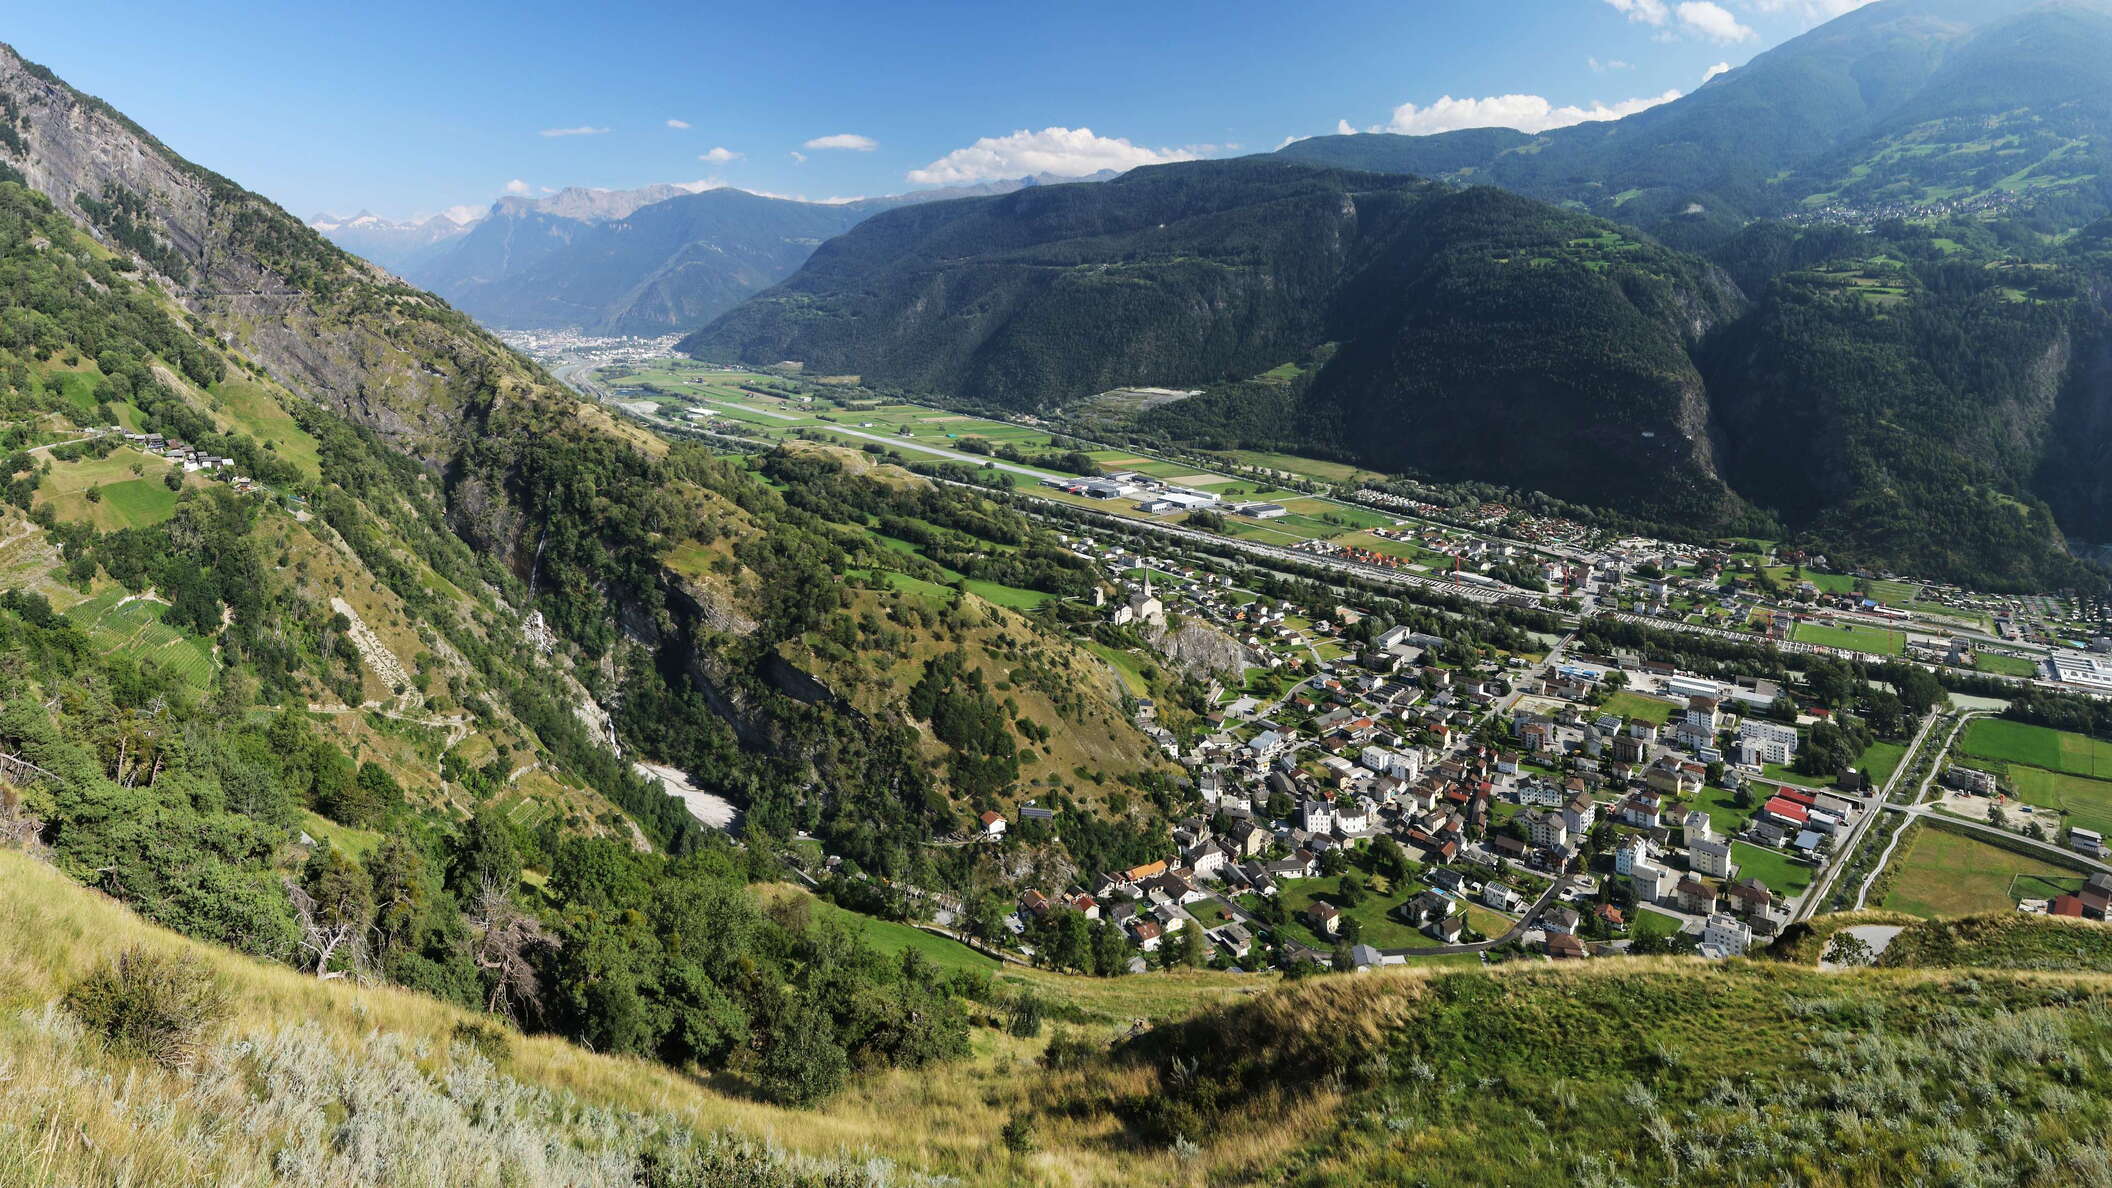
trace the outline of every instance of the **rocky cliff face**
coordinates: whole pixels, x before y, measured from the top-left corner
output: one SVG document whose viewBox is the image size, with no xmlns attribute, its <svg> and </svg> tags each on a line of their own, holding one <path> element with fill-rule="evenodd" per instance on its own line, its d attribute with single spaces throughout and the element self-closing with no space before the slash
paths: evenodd
<svg viewBox="0 0 2112 1188">
<path fill-rule="evenodd" d="M 0 45 L 0 112 L 10 117 L 14 134 L 0 145 L 0 161 L 111 245 L 127 248 L 155 273 L 171 296 L 285 385 L 356 420 L 432 465 L 443 465 L 481 405 L 505 382 L 518 382 L 519 365 L 501 348 L 466 329 L 458 314 L 333 246 L 274 204 L 179 157 L 130 120 Z"/>
</svg>

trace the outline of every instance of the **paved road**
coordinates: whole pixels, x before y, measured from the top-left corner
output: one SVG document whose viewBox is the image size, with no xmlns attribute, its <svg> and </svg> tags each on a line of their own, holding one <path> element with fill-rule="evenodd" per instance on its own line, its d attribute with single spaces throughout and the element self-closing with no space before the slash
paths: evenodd
<svg viewBox="0 0 2112 1188">
<path fill-rule="evenodd" d="M 1833 858 L 1819 880 L 1803 894 L 1792 922 L 1809 918 L 1826 899 L 1860 842 L 1879 815 L 1876 809 L 1887 801 L 1921 749 L 1929 733 L 1942 716 L 1933 712 L 1923 719 L 1901 762 L 1884 785 L 1871 797 L 1849 797 L 1862 805 L 1862 812 L 1845 843 L 1834 847 Z"/>
</svg>

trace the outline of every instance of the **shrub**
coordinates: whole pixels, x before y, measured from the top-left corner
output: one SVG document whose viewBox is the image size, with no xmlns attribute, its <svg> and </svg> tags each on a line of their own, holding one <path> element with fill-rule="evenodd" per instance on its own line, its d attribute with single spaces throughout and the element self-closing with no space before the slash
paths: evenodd
<svg viewBox="0 0 2112 1188">
<path fill-rule="evenodd" d="M 231 1011 L 227 990 L 201 959 L 185 954 L 166 954 L 133 947 L 86 978 L 69 993 L 66 1006 L 87 1026 L 103 1035 L 113 1052 L 150 1059 L 168 1068 L 182 1068 L 193 1060 L 206 1033 L 224 1021 Z"/>
</svg>

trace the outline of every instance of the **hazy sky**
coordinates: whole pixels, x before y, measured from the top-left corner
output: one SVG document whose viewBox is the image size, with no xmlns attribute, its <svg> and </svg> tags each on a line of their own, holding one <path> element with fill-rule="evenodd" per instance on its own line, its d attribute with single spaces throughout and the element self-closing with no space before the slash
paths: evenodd
<svg viewBox="0 0 2112 1188">
<path fill-rule="evenodd" d="M 279 201 L 301 217 L 363 208 L 396 218 L 569 185 L 616 187 L 701 180 L 811 198 L 864 195 L 1043 171 L 1076 174 L 1187 156 L 1267 151 L 1289 138 L 1349 129 L 1423 132 L 1499 124 L 1535 129 L 1631 110 L 1695 88 L 1718 65 L 1733 66 L 1865 0 L 1344 0 L 1323 4 L 1214 0 L 978 0 L 516 3 L 232 3 L 225 0 L 67 0 L 15 7 L 0 32 L 22 54 L 119 107 L 185 155 Z"/>
</svg>

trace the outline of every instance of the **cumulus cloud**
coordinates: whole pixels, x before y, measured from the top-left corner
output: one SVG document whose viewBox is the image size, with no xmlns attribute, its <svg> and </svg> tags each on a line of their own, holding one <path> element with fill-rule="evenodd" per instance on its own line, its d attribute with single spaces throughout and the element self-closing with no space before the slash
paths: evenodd
<svg viewBox="0 0 2112 1188">
<path fill-rule="evenodd" d="M 803 153 L 796 151 L 792 151 L 788 154 L 796 164 L 802 164 L 808 159 Z"/>
<path fill-rule="evenodd" d="M 1345 119 L 1338 119 L 1336 135 L 1357 135 L 1358 129 L 1353 126 Z"/>
<path fill-rule="evenodd" d="M 863 135 L 844 133 L 818 137 L 805 142 L 804 147 L 811 150 L 844 150 L 868 152 L 877 148 L 877 142 Z"/>
<path fill-rule="evenodd" d="M 744 155 L 721 146 L 715 146 L 707 152 L 700 155 L 699 159 L 710 163 L 726 163 L 740 158 Z"/>
<path fill-rule="evenodd" d="M 688 122 L 677 118 L 670 118 L 665 121 L 667 127 L 671 129 L 681 130 L 685 130 L 691 127 Z"/>
<path fill-rule="evenodd" d="M 1703 79 L 1704 84 L 1723 74 L 1728 73 L 1732 68 L 1728 62 L 1720 62 L 1706 69 Z"/>
<path fill-rule="evenodd" d="M 1051 127 L 1036 131 L 1019 130 L 1003 137 L 986 137 L 905 175 L 914 184 L 957 184 L 1043 173 L 1075 177 L 1107 170 L 1124 171 L 1138 166 L 1196 159 L 1217 147 L 1205 145 L 1156 149 L 1138 145 L 1126 139 L 1100 136 L 1085 128 Z"/>
<path fill-rule="evenodd" d="M 1754 30 L 1743 24 L 1728 10 L 1710 0 L 1685 0 L 1676 10 L 1682 28 L 1715 41 L 1729 43 L 1747 40 L 1756 37 Z"/>
<path fill-rule="evenodd" d="M 1580 123 L 1616 120 L 1680 98 L 1682 93 L 1675 89 L 1657 96 L 1628 99 L 1611 104 L 1596 101 L 1587 107 L 1570 105 L 1558 106 L 1541 96 L 1522 94 L 1460 99 L 1447 95 L 1425 107 L 1406 102 L 1395 109 L 1389 122 L 1371 130 L 1411 135 L 1425 135 L 1473 128 L 1506 127 L 1534 134 Z"/>
<path fill-rule="evenodd" d="M 1756 36 L 1753 30 L 1739 22 L 1730 11 L 1712 0 L 1686 0 L 1675 5 L 1665 0 L 1604 0 L 1608 5 L 1632 21 L 1665 30 L 1663 38 L 1670 39 L 1675 31 L 1723 42 L 1743 41 Z M 1809 3 L 1834 5 L 1849 4 L 1854 0 L 1748 0 L 1763 11 L 1775 11 L 1766 5 L 1791 6 Z"/>
<path fill-rule="evenodd" d="M 599 127 L 584 125 L 575 127 L 543 129 L 539 134 L 544 137 L 550 138 L 599 135 L 608 133 L 610 129 L 606 127 Z"/>
<path fill-rule="evenodd" d="M 1665 26 L 1670 18 L 1670 11 L 1664 0 L 1604 0 L 1608 5 L 1627 16 L 1629 20 L 1654 26 Z"/>
<path fill-rule="evenodd" d="M 507 194 L 516 195 L 524 195 L 530 192 L 531 186 L 523 180 L 516 178 L 506 183 L 504 190 Z"/>
<path fill-rule="evenodd" d="M 1596 73 L 1601 73 L 1612 71 L 1628 70 L 1633 68 L 1631 63 L 1620 59 L 1601 60 L 1596 57 L 1589 57 L 1587 61 L 1590 69 Z"/>
</svg>

